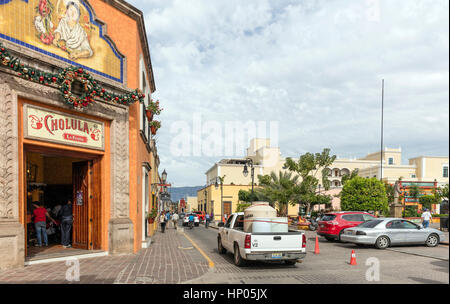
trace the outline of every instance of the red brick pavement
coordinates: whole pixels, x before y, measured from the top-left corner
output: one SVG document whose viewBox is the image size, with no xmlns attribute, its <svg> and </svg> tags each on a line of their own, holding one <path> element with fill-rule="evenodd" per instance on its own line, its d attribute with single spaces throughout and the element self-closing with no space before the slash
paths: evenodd
<svg viewBox="0 0 450 304">
<path fill-rule="evenodd" d="M 69 282 L 65 279 L 67 270 L 74 264 L 67 266 L 65 262 L 57 262 L 27 266 L 23 268 L 0 271 L 0 284 L 16 283 L 21 284 L 88 284 L 92 283 L 99 284 L 110 284 L 114 283 L 125 284 L 176 284 L 200 277 L 209 270 L 208 263 L 184 236 L 173 229 L 167 229 L 164 234 L 158 232 L 153 236 L 151 246 L 135 254 L 82 259 L 79 260 L 80 268 L 80 281 Z"/>
</svg>

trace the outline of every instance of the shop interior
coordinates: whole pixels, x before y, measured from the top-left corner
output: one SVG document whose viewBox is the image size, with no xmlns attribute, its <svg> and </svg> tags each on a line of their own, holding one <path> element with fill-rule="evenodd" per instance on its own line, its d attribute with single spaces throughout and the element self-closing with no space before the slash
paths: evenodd
<svg viewBox="0 0 450 304">
<path fill-rule="evenodd" d="M 65 248 L 61 245 L 61 220 L 58 216 L 59 209 L 69 200 L 73 200 L 73 186 L 72 167 L 73 163 L 86 160 L 31 152 L 26 152 L 26 178 L 27 182 L 26 201 L 27 214 L 26 218 L 27 224 L 27 259 L 29 259 L 65 255 L 71 251 L 78 251 L 81 249 Z M 58 224 L 54 224 L 51 220 L 47 219 L 47 231 L 49 246 L 36 247 L 37 241 L 32 215 L 34 209 L 33 202 L 43 202 L 49 214 Z"/>
</svg>

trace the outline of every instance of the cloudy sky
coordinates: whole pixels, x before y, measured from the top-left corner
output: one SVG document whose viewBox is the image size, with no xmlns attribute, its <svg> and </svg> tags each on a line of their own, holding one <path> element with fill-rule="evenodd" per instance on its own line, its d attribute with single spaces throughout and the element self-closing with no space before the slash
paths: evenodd
<svg viewBox="0 0 450 304">
<path fill-rule="evenodd" d="M 360 157 L 380 149 L 381 95 L 381 80 L 385 78 L 385 147 L 403 148 L 403 162 L 412 157 L 422 155 L 449 155 L 449 2 L 445 0 L 383 0 L 339 1 L 323 0 L 128 0 L 144 13 L 157 91 L 152 98 L 161 100 L 164 110 L 160 117 L 163 124 L 156 138 L 161 160 L 161 170 L 166 169 L 171 183 L 175 186 L 205 185 L 205 171 L 224 156 L 244 156 L 244 149 L 233 154 L 200 152 L 208 145 L 208 130 L 214 130 L 220 139 L 225 137 L 226 122 L 278 122 L 276 141 L 284 156 L 297 157 L 304 152 L 318 152 L 329 146 L 338 157 Z M 190 142 L 188 148 L 180 142 L 180 138 Z"/>
</svg>

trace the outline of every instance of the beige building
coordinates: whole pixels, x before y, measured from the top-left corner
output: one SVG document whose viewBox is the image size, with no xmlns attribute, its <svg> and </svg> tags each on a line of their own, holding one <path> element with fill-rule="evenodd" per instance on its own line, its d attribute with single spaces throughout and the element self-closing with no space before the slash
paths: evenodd
<svg viewBox="0 0 450 304">
<path fill-rule="evenodd" d="M 408 165 L 402 165 L 402 149 L 384 148 L 383 153 L 383 158 L 381 158 L 381 151 L 369 154 L 361 158 L 337 158 L 330 167 L 329 178 L 331 182 L 331 188 L 327 193 L 333 197 L 332 205 L 335 210 L 340 210 L 340 200 L 336 196 L 340 193 L 342 186 L 342 177 L 349 174 L 357 168 L 360 176 L 368 178 L 381 178 L 392 183 L 400 178 L 412 181 L 432 181 L 437 180 L 439 186 L 449 182 L 448 175 L 448 157 L 442 157 L 422 156 L 410 159 Z M 257 175 L 265 175 L 274 172 L 284 171 L 283 166 L 287 158 L 281 156 L 279 147 L 270 147 L 270 139 L 255 138 L 251 141 L 244 158 L 223 159 L 213 165 L 206 173 L 206 186 L 198 192 L 198 198 L 199 210 L 208 210 L 212 207 L 217 212 L 217 202 L 220 202 L 220 186 L 217 191 L 214 185 L 219 176 L 224 178 L 224 190 L 230 198 L 226 202 L 230 201 L 233 213 L 238 203 L 238 193 L 240 189 L 251 189 L 251 174 L 244 176 L 243 172 L 246 159 L 252 159 L 254 166 L 255 186 L 258 181 Z M 288 215 L 298 215 L 298 206 L 289 206 Z M 206 197 L 204 192 L 206 189 Z"/>
<path fill-rule="evenodd" d="M 204 211 L 208 213 L 213 213 L 215 221 L 220 221 L 223 215 L 228 215 L 236 211 L 236 209 L 239 203 L 239 195 L 238 197 L 239 190 L 251 190 L 251 185 L 238 185 L 224 184 L 221 188 L 220 183 L 216 189 L 215 182 L 199 190 L 197 193 L 198 211 Z"/>
<path fill-rule="evenodd" d="M 193 197 L 189 196 L 186 199 L 186 212 L 198 211 L 198 204 L 197 197 Z"/>
</svg>

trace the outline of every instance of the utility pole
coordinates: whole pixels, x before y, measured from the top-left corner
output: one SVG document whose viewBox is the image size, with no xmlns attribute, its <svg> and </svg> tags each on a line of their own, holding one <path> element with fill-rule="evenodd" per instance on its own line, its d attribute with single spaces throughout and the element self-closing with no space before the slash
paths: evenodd
<svg viewBox="0 0 450 304">
<path fill-rule="evenodd" d="M 380 166 L 381 170 L 380 175 L 380 181 L 382 181 L 383 177 L 383 138 L 383 134 L 384 116 L 384 79 L 382 79 L 382 98 L 381 117 L 381 149 Z"/>
</svg>

